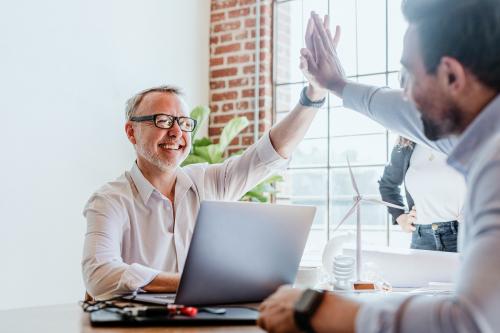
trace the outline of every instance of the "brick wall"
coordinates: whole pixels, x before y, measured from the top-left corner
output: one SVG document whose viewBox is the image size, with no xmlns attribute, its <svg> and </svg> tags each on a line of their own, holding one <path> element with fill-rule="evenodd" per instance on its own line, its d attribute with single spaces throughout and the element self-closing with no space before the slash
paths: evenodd
<svg viewBox="0 0 500 333">
<path fill-rule="evenodd" d="M 217 142 L 224 125 L 235 116 L 246 116 L 251 123 L 240 136 L 234 139 L 230 146 L 229 152 L 237 151 L 253 143 L 254 139 L 254 126 L 258 123 L 260 136 L 271 127 L 273 118 L 272 113 L 272 38 L 273 32 L 272 7 L 272 0 L 260 0 L 260 45 L 259 106 L 255 105 L 255 69 L 256 25 L 256 0 L 211 0 L 210 53 L 210 91 L 209 95 L 211 112 L 209 127 L 209 136 Z M 254 113 L 255 107 L 259 108 L 259 118 L 254 120 Z"/>
</svg>

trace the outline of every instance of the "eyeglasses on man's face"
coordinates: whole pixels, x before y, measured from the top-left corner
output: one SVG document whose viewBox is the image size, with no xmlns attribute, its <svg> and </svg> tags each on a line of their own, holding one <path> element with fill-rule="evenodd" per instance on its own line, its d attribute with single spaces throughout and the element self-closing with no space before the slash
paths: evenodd
<svg viewBox="0 0 500 333">
<path fill-rule="evenodd" d="M 170 129 L 174 124 L 176 121 L 181 130 L 185 132 L 191 132 L 195 129 L 197 122 L 196 120 L 188 117 L 178 117 L 170 115 L 164 114 L 153 114 L 155 115 L 139 116 L 133 116 L 128 120 L 138 122 L 152 121 L 156 127 L 163 129 Z"/>
</svg>

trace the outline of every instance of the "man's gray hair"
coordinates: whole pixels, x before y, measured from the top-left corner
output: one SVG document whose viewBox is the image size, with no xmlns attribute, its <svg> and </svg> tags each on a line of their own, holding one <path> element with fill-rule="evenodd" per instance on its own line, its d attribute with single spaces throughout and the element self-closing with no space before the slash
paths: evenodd
<svg viewBox="0 0 500 333">
<path fill-rule="evenodd" d="M 158 92 L 174 94 L 180 96 L 184 95 L 183 94 L 179 87 L 168 85 L 159 86 L 150 88 L 142 91 L 136 94 L 132 97 L 127 100 L 126 105 L 126 119 L 129 120 L 135 113 L 139 105 L 145 96 L 150 93 L 154 92 Z"/>
</svg>

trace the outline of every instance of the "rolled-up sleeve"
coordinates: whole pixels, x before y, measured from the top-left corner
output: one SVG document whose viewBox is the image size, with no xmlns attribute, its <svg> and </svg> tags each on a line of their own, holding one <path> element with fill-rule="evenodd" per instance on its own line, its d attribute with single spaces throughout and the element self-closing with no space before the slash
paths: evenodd
<svg viewBox="0 0 500 333">
<path fill-rule="evenodd" d="M 103 299 L 122 294 L 126 294 L 146 285 L 153 280 L 159 271 L 137 263 L 127 264 L 123 262 L 120 251 L 123 234 L 127 219 L 124 215 L 125 210 L 116 208 L 113 200 L 101 195 L 93 195 L 88 202 L 83 213 L 87 220 L 87 231 L 85 235 L 82 265 L 82 270 L 85 287 L 92 296 L 99 299 Z"/>
<path fill-rule="evenodd" d="M 207 165 L 205 175 L 205 190 L 207 199 L 226 200 L 238 200 L 248 191 L 259 183 L 275 173 L 286 169 L 289 163 L 290 159 L 282 158 L 277 152 L 273 146 L 268 131 L 258 142 L 249 147 L 239 156 L 232 157 L 220 164 Z"/>
</svg>

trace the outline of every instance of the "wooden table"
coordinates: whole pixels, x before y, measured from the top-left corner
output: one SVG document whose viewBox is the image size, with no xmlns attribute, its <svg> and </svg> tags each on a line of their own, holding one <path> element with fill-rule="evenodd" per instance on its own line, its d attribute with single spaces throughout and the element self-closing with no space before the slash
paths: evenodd
<svg viewBox="0 0 500 333">
<path fill-rule="evenodd" d="M 13 310 L 0 311 L 0 332 L 5 333 L 35 333 L 39 332 L 56 333 L 92 333 L 96 332 L 133 333 L 174 332 L 184 333 L 207 332 L 222 332 L 226 333 L 230 332 L 259 333 L 265 332 L 256 326 L 217 326 L 195 327 L 149 327 L 127 328 L 95 328 L 90 325 L 88 314 L 84 313 L 77 304 L 62 305 L 39 307 L 17 309 Z"/>
</svg>

